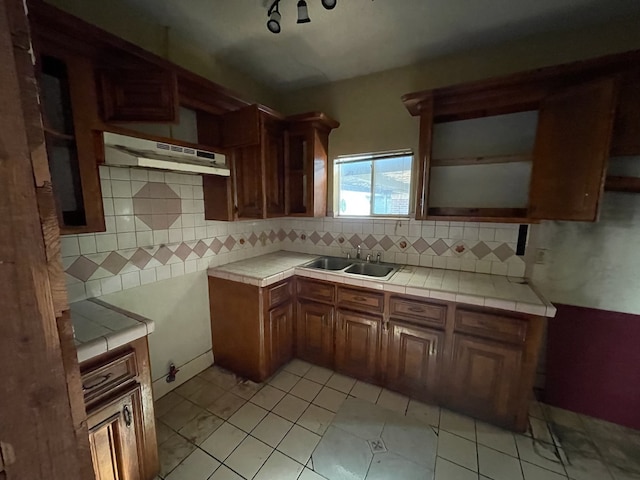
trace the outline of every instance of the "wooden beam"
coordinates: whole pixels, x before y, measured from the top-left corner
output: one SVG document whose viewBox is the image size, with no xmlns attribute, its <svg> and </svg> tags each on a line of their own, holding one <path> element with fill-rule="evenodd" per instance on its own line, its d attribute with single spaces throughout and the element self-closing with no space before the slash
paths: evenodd
<svg viewBox="0 0 640 480">
<path fill-rule="evenodd" d="M 640 193 L 640 177 L 607 176 L 605 183 L 605 191 L 625 192 L 632 193 Z"/>
<path fill-rule="evenodd" d="M 47 251 L 40 216 L 36 183 L 46 184 L 49 168 L 39 160 L 45 155 L 43 144 L 31 143 L 37 136 L 43 136 L 30 51 L 31 43 L 23 2 L 19 0 L 0 0 L 0 136 L 0 260 L 0 305 L 3 313 L 0 322 L 0 363 L 4 366 L 3 390 L 0 396 L 0 447 L 5 465 L 0 477 L 8 480 L 41 479 L 60 480 L 74 478 L 88 480 L 93 478 L 90 456 L 80 454 L 79 445 L 81 441 L 75 430 L 70 397 L 67 385 L 56 319 L 51 279 L 50 262 L 60 261 L 56 239 L 57 224 L 50 230 L 52 250 Z M 4 452 L 13 452 L 8 463 Z"/>
</svg>

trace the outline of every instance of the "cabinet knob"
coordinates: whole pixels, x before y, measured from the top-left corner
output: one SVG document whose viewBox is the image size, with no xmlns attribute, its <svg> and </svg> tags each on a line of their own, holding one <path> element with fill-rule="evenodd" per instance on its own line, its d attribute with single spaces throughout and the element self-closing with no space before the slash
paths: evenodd
<svg viewBox="0 0 640 480">
<path fill-rule="evenodd" d="M 132 423 L 132 415 L 128 405 L 124 407 L 123 411 L 123 415 L 126 427 L 130 427 Z"/>
</svg>

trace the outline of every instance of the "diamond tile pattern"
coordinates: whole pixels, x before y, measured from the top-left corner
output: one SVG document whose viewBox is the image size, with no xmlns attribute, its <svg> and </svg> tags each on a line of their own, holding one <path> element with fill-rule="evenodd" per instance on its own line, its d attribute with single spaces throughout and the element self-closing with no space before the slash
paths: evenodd
<svg viewBox="0 0 640 480">
<path fill-rule="evenodd" d="M 418 253 L 422 253 L 426 251 L 429 247 L 428 241 L 427 243 L 422 237 L 417 240 L 417 241 L 413 243 L 413 247 Z"/>
<path fill-rule="evenodd" d="M 133 197 L 134 215 L 153 230 L 159 230 L 166 229 L 175 223 L 182 213 L 182 206 L 180 197 L 165 183 L 153 182 L 147 182 Z"/>
<path fill-rule="evenodd" d="M 258 240 L 258 236 L 254 233 L 256 232 L 252 232 L 248 239 L 249 243 L 253 246 L 255 246 Z"/>
<path fill-rule="evenodd" d="M 108 256 L 102 263 L 100 266 L 104 268 L 110 272 L 115 275 L 119 273 L 124 267 L 127 263 L 127 259 L 115 252 L 111 252 Z"/>
<path fill-rule="evenodd" d="M 378 243 L 377 239 L 372 235 L 369 235 L 365 238 L 364 243 L 368 249 L 373 249 Z"/>
<path fill-rule="evenodd" d="M 173 253 L 168 247 L 164 246 L 161 246 L 155 254 L 154 257 L 156 259 L 164 265 L 166 265 L 170 258 L 172 257 Z"/>
<path fill-rule="evenodd" d="M 475 245 L 475 246 L 471 248 L 471 250 L 478 259 L 482 259 L 491 253 L 491 250 L 487 244 L 481 241 L 480 242 Z"/>
<path fill-rule="evenodd" d="M 390 250 L 392 246 L 393 248 L 394 242 L 389 237 L 385 235 L 379 242 L 380 246 L 385 250 Z"/>
<path fill-rule="evenodd" d="M 321 239 L 320 234 L 319 236 L 318 232 L 314 231 L 309 237 L 313 244 L 317 244 Z"/>
<path fill-rule="evenodd" d="M 322 236 L 322 238 L 323 242 L 327 245 L 331 245 L 332 242 L 333 244 L 334 238 L 329 232 L 327 232 Z"/>
<path fill-rule="evenodd" d="M 211 251 L 217 254 L 219 253 L 223 246 L 223 243 L 217 238 L 215 238 L 212 242 L 210 246 Z"/>
<path fill-rule="evenodd" d="M 175 250 L 174 254 L 180 258 L 181 260 L 185 261 L 188 256 L 192 253 L 192 249 L 188 247 L 185 243 L 181 243 L 179 247 Z"/>
<path fill-rule="evenodd" d="M 237 243 L 234 237 L 232 236 L 228 236 L 223 245 L 230 251 L 231 251 L 236 244 Z"/>
<path fill-rule="evenodd" d="M 149 262 L 153 257 L 145 250 L 139 247 L 130 259 L 130 262 L 140 269 L 144 269 L 144 268 Z"/>
<path fill-rule="evenodd" d="M 508 244 L 504 243 L 497 248 L 492 252 L 503 262 L 515 255 L 515 252 Z"/>
<path fill-rule="evenodd" d="M 443 255 L 449 248 L 447 244 L 441 239 L 439 239 L 431 245 L 431 249 L 439 256 Z"/>
<path fill-rule="evenodd" d="M 201 240 L 196 244 L 196 245 L 193 250 L 198 256 L 202 258 L 203 254 L 204 255 L 208 249 L 207 245 Z"/>
<path fill-rule="evenodd" d="M 354 248 L 362 244 L 362 240 L 359 235 L 355 234 L 349 239 L 349 242 Z"/>
<path fill-rule="evenodd" d="M 76 278 L 85 282 L 94 274 L 99 267 L 96 263 L 81 255 L 70 267 L 67 268 L 66 273 Z"/>
</svg>

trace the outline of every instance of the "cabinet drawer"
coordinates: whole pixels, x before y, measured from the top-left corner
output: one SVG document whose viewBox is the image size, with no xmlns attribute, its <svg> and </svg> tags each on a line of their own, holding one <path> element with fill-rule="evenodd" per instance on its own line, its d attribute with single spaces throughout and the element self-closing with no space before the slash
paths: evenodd
<svg viewBox="0 0 640 480">
<path fill-rule="evenodd" d="M 291 281 L 287 281 L 267 288 L 267 296 L 268 308 L 270 309 L 283 303 L 290 299 L 292 295 Z"/>
<path fill-rule="evenodd" d="M 333 303 L 335 300 L 335 286 L 331 284 L 311 280 L 301 279 L 297 279 L 297 292 L 299 297 L 324 302 Z"/>
<path fill-rule="evenodd" d="M 436 327 L 445 328 L 447 308 L 445 305 L 434 304 L 410 299 L 395 297 L 390 298 L 390 315 L 393 317 L 404 318 L 410 320 L 416 320 Z"/>
<path fill-rule="evenodd" d="M 455 327 L 456 331 L 467 333 L 472 335 L 515 343 L 523 343 L 526 338 L 528 321 L 514 317 L 500 316 L 494 314 L 468 310 L 458 309 L 455 318 Z"/>
<path fill-rule="evenodd" d="M 349 307 L 369 311 L 382 312 L 384 308 L 384 298 L 382 294 L 375 293 L 347 288 L 341 287 L 340 286 L 338 296 L 338 305 L 344 307 Z"/>
<path fill-rule="evenodd" d="M 135 351 L 129 351 L 122 355 L 105 363 L 93 367 L 83 372 L 81 376 L 85 403 L 88 404 L 97 398 L 102 396 L 133 379 L 138 376 L 136 356 Z"/>
</svg>

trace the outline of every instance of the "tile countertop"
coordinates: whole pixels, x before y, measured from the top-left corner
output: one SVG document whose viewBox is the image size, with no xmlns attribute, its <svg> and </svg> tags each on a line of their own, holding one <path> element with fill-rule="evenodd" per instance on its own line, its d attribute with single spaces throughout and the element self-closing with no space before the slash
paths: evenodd
<svg viewBox="0 0 640 480">
<path fill-rule="evenodd" d="M 155 327 L 153 321 L 111 305 L 98 299 L 91 299 L 70 304 L 71 319 L 73 326 L 78 359 L 80 363 L 117 348 L 152 333 Z"/>
<path fill-rule="evenodd" d="M 386 281 L 350 274 L 329 272 L 324 270 L 308 269 L 301 266 L 320 256 L 281 251 L 272 254 L 264 255 L 214 268 L 208 269 L 209 276 L 265 287 L 294 275 L 403 294 L 513 311 L 549 317 L 554 317 L 557 309 L 539 294 L 531 283 L 521 278 L 411 266 L 400 266 L 398 271 Z"/>
</svg>

